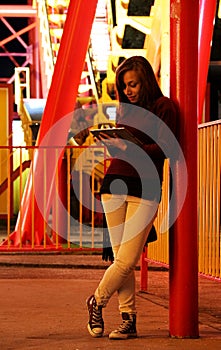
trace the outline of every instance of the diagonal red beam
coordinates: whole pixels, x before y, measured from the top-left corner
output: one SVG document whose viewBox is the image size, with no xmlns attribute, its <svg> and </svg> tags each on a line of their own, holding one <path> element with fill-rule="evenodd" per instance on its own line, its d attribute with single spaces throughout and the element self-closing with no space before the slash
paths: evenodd
<svg viewBox="0 0 221 350">
<path fill-rule="evenodd" d="M 88 47 L 91 29 L 96 9 L 97 0 L 71 0 L 69 5 L 68 12 L 60 47 L 48 96 L 39 132 L 37 143 L 38 149 L 35 153 L 31 168 L 22 199 L 21 207 L 15 230 L 10 236 L 9 240 L 5 240 L 2 245 L 8 245 L 10 240 L 10 246 L 18 247 L 22 244 L 28 241 L 35 245 L 40 245 L 45 244 L 46 237 L 46 244 L 52 244 L 49 238 L 44 232 L 44 224 L 52 204 L 52 199 L 55 191 L 56 171 L 57 164 L 53 161 L 55 157 L 53 149 L 57 147 L 64 148 L 66 144 L 68 132 L 73 116 L 73 111 L 77 97 L 78 89 Z M 45 172 L 44 146 L 51 150 L 47 159 Z M 47 198 L 47 203 L 46 218 L 44 215 L 44 198 Z M 58 165 L 59 171 L 61 164 L 61 160 Z M 46 193 L 42 191 L 46 187 Z"/>
<path fill-rule="evenodd" d="M 21 166 L 23 168 L 21 169 L 20 170 L 20 166 L 15 169 L 12 173 L 10 181 L 13 182 L 20 176 L 21 176 L 21 170 L 23 173 L 26 169 L 30 168 L 31 161 L 29 160 L 27 160 L 23 162 Z M 8 187 L 8 178 L 1 183 L 3 184 L 0 184 L 0 196 Z"/>
<path fill-rule="evenodd" d="M 14 29 L 8 22 L 5 18 L 1 18 L 1 20 L 4 24 L 9 30 L 9 32 L 10 30 L 12 34 L 16 34 L 16 31 Z M 19 36 L 17 39 L 21 44 L 23 46 L 26 48 L 28 47 L 28 46 L 24 40 Z"/>
<path fill-rule="evenodd" d="M 13 56 L 15 56 L 7 50 L 3 44 L 2 47 L 2 48 L 6 54 L 8 54 L 9 59 L 12 61 L 15 67 L 19 67 L 20 66 L 18 62 L 15 60 Z M 1 54 L 0 54 L 1 57 L 3 55 Z"/>
<path fill-rule="evenodd" d="M 13 40 L 17 38 L 21 35 L 34 28 L 35 28 L 36 24 L 37 23 L 33 23 L 28 26 L 15 33 L 12 35 L 1 41 L 0 42 L 0 47 Z"/>
</svg>

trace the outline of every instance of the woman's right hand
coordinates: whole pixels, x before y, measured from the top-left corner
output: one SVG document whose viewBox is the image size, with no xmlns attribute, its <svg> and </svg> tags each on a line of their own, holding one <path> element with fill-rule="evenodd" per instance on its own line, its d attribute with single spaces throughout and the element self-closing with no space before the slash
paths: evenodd
<svg viewBox="0 0 221 350">
<path fill-rule="evenodd" d="M 124 151 L 127 149 L 127 144 L 121 138 L 117 137 L 117 135 L 114 137 L 110 137 L 104 133 L 100 133 L 98 139 L 100 141 L 106 146 L 109 147 L 113 147 L 118 148 Z"/>
</svg>

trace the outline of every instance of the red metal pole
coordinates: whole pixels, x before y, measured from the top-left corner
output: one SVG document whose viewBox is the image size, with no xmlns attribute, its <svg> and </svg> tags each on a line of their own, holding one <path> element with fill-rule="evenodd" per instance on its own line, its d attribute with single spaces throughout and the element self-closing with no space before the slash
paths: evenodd
<svg viewBox="0 0 221 350">
<path fill-rule="evenodd" d="M 188 176 L 187 192 L 183 207 L 175 223 L 170 231 L 170 275 L 169 279 L 170 289 L 170 298 L 169 323 L 170 333 L 171 337 L 197 338 L 199 334 L 198 327 L 198 269 L 197 224 L 197 83 L 198 61 L 198 44 L 199 0 L 170 0 L 170 10 L 171 68 L 170 73 L 171 93 L 171 97 L 178 100 L 181 112 L 179 130 L 179 141 L 184 155 L 187 168 Z M 176 202 L 174 206 L 171 210 L 171 215 L 173 215 L 182 192 L 182 178 L 184 162 L 178 160 L 175 165 L 175 175 L 173 179 L 173 185 L 176 192 Z"/>
<path fill-rule="evenodd" d="M 59 171 L 58 182 L 58 194 L 59 198 L 54 197 L 52 208 L 52 230 L 53 242 L 56 243 L 67 243 L 67 186 L 67 162 L 66 157 L 63 157 Z"/>
<path fill-rule="evenodd" d="M 141 280 L 140 281 L 140 288 L 141 292 L 147 292 L 148 284 L 148 268 L 147 255 L 147 251 L 148 249 L 145 245 L 144 250 L 141 255 L 140 262 L 140 267 L 141 271 L 140 276 Z"/>
<path fill-rule="evenodd" d="M 211 47 L 211 43 L 213 32 L 215 16 L 217 3 L 217 0 L 200 0 L 199 17 L 199 49 L 198 56 L 199 54 L 198 75 L 198 119 L 199 123 L 203 123 L 202 113 L 203 115 L 203 106 L 205 98 L 208 72 L 208 68 L 210 57 Z"/>
<path fill-rule="evenodd" d="M 55 174 L 54 171 L 56 164 L 51 150 L 57 147 L 64 148 L 72 119 L 81 75 L 88 47 L 91 29 L 97 5 L 97 0 L 78 0 L 80 1 L 70 0 L 67 17 L 52 80 L 42 120 L 36 145 L 41 146 L 35 154 L 30 172 L 22 199 L 20 214 L 16 223 L 15 231 L 10 236 L 11 245 L 19 246 L 20 241 L 24 242 L 33 242 L 35 245 L 42 244 L 44 236 L 44 220 L 48 220 L 43 215 L 43 206 L 44 168 L 44 146 L 49 147 L 47 151 L 47 164 L 46 181 L 47 215 L 51 206 L 54 193 Z M 47 244 L 52 244 L 48 236 L 46 236 Z M 4 240 L 3 245 L 8 245 L 8 240 Z M 61 157 L 59 157 L 59 166 L 61 166 Z M 34 226 L 32 221 L 34 211 Z M 32 191 L 34 187 L 34 196 Z"/>
</svg>

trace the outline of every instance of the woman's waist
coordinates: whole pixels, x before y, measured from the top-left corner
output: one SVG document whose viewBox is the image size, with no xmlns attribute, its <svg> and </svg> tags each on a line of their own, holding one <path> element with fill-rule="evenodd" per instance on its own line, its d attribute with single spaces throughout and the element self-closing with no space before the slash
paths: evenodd
<svg viewBox="0 0 221 350">
<path fill-rule="evenodd" d="M 145 179 L 154 180 L 158 177 L 162 182 L 163 168 L 163 162 L 157 162 L 155 163 L 151 162 L 147 164 L 147 163 L 136 161 L 137 162 L 132 162 L 130 163 L 123 160 L 115 159 L 113 159 L 110 165 L 107 170 L 106 174 L 118 176 L 124 176 L 128 177 Z"/>
<path fill-rule="evenodd" d="M 156 200 L 160 201 L 161 195 L 161 186 L 162 184 L 159 178 L 151 179 L 142 179 L 139 177 L 135 177 L 126 175 L 114 174 L 106 174 L 103 181 L 100 192 L 102 193 L 119 194 L 126 194 L 141 198 L 141 197 L 152 200 Z"/>
</svg>

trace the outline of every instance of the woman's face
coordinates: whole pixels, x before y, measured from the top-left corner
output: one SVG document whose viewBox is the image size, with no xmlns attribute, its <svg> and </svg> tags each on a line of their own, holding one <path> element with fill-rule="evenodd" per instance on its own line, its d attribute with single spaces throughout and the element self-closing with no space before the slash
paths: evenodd
<svg viewBox="0 0 221 350">
<path fill-rule="evenodd" d="M 137 72 L 133 70 L 130 70 L 126 72 L 123 77 L 124 87 L 123 91 L 125 95 L 126 95 L 130 102 L 134 104 L 138 102 L 139 101 L 141 85 L 141 82 Z"/>
</svg>

